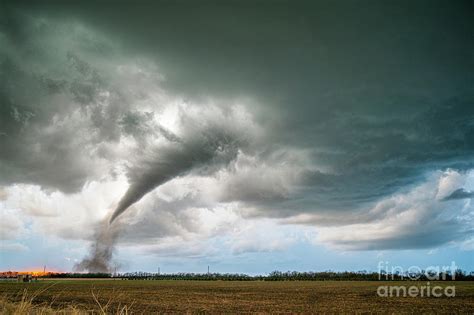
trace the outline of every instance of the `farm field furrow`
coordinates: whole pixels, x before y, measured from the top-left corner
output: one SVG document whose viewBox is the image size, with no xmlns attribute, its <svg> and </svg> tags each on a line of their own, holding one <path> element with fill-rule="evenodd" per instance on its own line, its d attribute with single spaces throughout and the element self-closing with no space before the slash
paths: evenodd
<svg viewBox="0 0 474 315">
<path fill-rule="evenodd" d="M 414 285 L 419 286 L 426 285 L 426 282 L 340 281 L 248 281 L 244 282 L 232 281 L 178 281 L 160 280 L 156 281 L 128 280 L 105 281 L 101 280 L 64 280 L 60 281 L 42 281 L 35 283 L 0 283 L 0 291 L 4 301 L 19 302 L 26 291 L 29 296 L 34 296 L 32 303 L 36 305 L 46 305 L 57 310 L 72 306 L 79 309 L 99 311 L 101 306 L 112 312 L 124 306 L 132 313 L 248 313 L 385 313 L 456 313 L 465 314 L 474 312 L 474 282 L 430 282 L 431 286 L 456 286 L 456 297 L 377 297 L 377 288 L 382 285 Z"/>
</svg>

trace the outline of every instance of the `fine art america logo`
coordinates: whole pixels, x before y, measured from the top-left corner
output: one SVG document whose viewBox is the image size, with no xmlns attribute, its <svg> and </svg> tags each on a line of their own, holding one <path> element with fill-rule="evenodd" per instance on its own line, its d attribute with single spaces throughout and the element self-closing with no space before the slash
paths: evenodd
<svg viewBox="0 0 474 315">
<path fill-rule="evenodd" d="M 414 285 L 396 284 L 398 285 L 385 285 L 377 287 L 377 296 L 383 297 L 455 297 L 455 285 L 445 286 L 433 285 L 430 281 L 452 281 L 456 278 L 457 267 L 454 261 L 448 266 L 431 266 L 424 268 L 417 266 L 411 266 L 406 270 L 400 266 L 390 266 L 388 261 L 380 261 L 378 265 L 378 280 L 383 281 L 400 281 L 409 280 L 418 282 L 410 282 Z"/>
</svg>

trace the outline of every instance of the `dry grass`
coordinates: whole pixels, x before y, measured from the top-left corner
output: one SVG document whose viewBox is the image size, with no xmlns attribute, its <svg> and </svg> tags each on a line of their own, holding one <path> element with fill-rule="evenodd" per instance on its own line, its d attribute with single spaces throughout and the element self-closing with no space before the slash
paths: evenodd
<svg viewBox="0 0 474 315">
<path fill-rule="evenodd" d="M 141 314 L 158 313 L 162 314 L 205 313 L 354 313 L 429 314 L 435 313 L 458 314 L 474 314 L 474 282 L 438 283 L 431 282 L 431 285 L 456 285 L 456 298 L 443 297 L 439 298 L 427 297 L 422 298 L 402 297 L 382 298 L 377 296 L 376 291 L 379 285 L 393 285 L 408 284 L 395 282 L 337 281 L 304 282 L 296 281 L 268 282 L 260 281 L 241 282 L 219 281 L 89 281 L 76 281 L 41 282 L 24 284 L 20 283 L 0 283 L 0 290 L 3 294 L 0 304 L 0 314 Z M 425 285 L 421 283 L 409 283 L 409 285 Z"/>
<path fill-rule="evenodd" d="M 51 301 L 47 302 L 41 302 L 37 303 L 36 298 L 41 294 L 47 292 L 52 285 L 31 293 L 25 288 L 21 295 L 17 294 L 21 298 L 10 297 L 6 294 L 0 297 L 0 314 L 9 315 L 21 315 L 25 314 L 40 315 L 60 314 L 75 315 L 84 315 L 99 314 L 104 315 L 108 314 L 123 315 L 131 314 L 131 306 L 134 304 L 128 305 L 123 305 L 120 303 L 114 308 L 111 307 L 115 297 L 110 298 L 106 303 L 101 303 L 96 293 L 91 290 L 91 295 L 96 304 L 88 307 L 80 305 L 69 304 L 61 307 L 54 307 L 54 304 L 59 296 L 52 296 Z M 120 293 L 117 297 L 121 297 Z"/>
</svg>

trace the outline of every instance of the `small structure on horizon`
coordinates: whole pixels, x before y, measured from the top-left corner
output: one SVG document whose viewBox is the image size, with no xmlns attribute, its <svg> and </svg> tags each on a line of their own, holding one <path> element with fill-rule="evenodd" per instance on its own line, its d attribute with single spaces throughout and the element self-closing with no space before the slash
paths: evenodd
<svg viewBox="0 0 474 315">
<path fill-rule="evenodd" d="M 18 274 L 17 277 L 17 282 L 31 282 L 32 280 L 32 276 L 29 274 Z"/>
</svg>

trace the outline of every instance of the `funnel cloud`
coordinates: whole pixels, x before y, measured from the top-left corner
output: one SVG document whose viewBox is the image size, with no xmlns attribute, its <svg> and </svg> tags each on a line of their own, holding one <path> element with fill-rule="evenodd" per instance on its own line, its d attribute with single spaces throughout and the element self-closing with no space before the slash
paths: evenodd
<svg viewBox="0 0 474 315">
<path fill-rule="evenodd" d="M 198 169 L 203 169 L 210 166 L 213 163 L 228 163 L 237 156 L 239 140 L 233 135 L 226 134 L 224 130 L 214 130 L 213 133 L 202 133 L 200 137 L 171 144 L 154 152 L 140 160 L 139 166 L 131 167 L 128 174 L 130 182 L 130 187 L 120 201 L 117 207 L 110 218 L 110 224 L 132 205 L 139 200 L 146 194 L 157 187 L 177 177 Z"/>
</svg>

